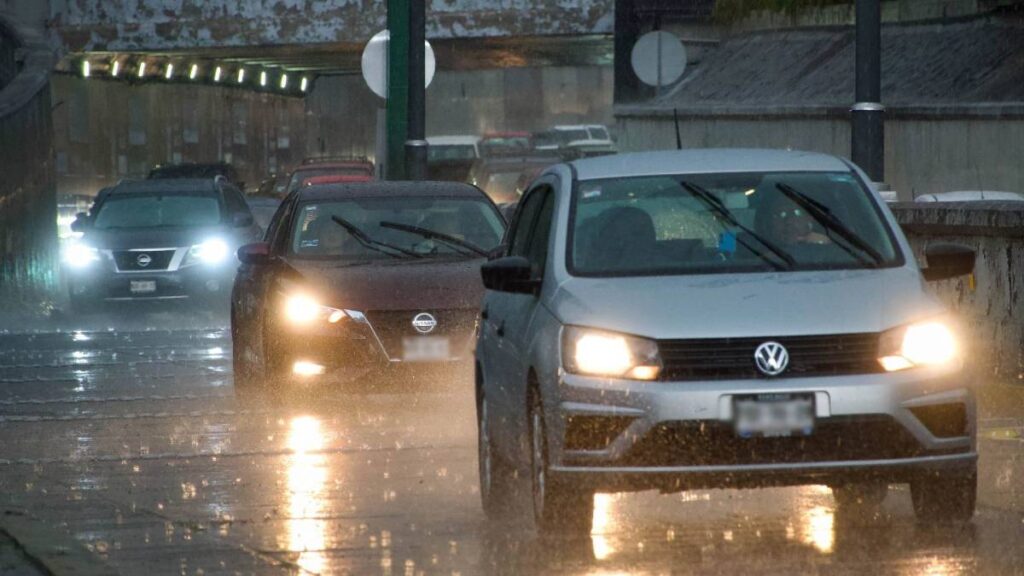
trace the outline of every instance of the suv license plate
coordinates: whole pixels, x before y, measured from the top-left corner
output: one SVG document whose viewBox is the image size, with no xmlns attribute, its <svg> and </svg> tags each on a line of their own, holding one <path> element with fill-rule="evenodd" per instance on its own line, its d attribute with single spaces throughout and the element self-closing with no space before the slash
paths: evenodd
<svg viewBox="0 0 1024 576">
<path fill-rule="evenodd" d="M 411 362 L 438 361 L 448 360 L 450 357 L 450 346 L 448 337 L 408 337 L 403 339 L 403 360 Z"/>
<path fill-rule="evenodd" d="M 741 438 L 806 436 L 812 434 L 815 423 L 815 407 L 813 394 L 759 394 L 734 397 L 733 411 L 735 431 Z"/>
<path fill-rule="evenodd" d="M 156 292 L 156 281 L 134 281 L 130 281 L 130 292 L 134 294 L 146 294 Z"/>
</svg>

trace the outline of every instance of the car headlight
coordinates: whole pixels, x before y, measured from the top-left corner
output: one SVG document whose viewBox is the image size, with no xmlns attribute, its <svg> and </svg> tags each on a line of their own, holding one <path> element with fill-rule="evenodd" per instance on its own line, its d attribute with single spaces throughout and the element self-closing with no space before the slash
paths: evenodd
<svg viewBox="0 0 1024 576">
<path fill-rule="evenodd" d="M 285 297 L 284 304 L 284 314 L 289 321 L 296 324 L 308 324 L 318 320 L 337 323 L 348 315 L 342 310 L 321 305 L 310 296 L 302 294 L 293 294 Z"/>
<path fill-rule="evenodd" d="M 566 327 L 563 332 L 562 342 L 563 364 L 566 371 L 575 374 L 624 378 L 639 380 L 656 380 L 661 374 L 662 364 L 658 351 L 657 343 L 652 340 L 597 330 L 575 327 Z"/>
<path fill-rule="evenodd" d="M 224 262 L 228 258 L 230 251 L 228 244 L 224 240 L 217 238 L 207 240 L 200 244 L 192 246 L 189 251 L 188 257 L 189 263 L 200 262 L 211 265 L 215 265 Z"/>
<path fill-rule="evenodd" d="M 95 248 L 79 242 L 75 242 L 67 246 L 64 252 L 63 257 L 64 262 L 72 268 L 83 269 L 100 260 L 99 251 Z"/>
<path fill-rule="evenodd" d="M 960 361 L 960 352 L 958 342 L 953 330 L 946 321 L 936 319 L 899 327 L 881 334 L 879 362 L 885 370 L 890 372 L 903 370 L 919 366 L 929 366 L 952 365 Z"/>
</svg>

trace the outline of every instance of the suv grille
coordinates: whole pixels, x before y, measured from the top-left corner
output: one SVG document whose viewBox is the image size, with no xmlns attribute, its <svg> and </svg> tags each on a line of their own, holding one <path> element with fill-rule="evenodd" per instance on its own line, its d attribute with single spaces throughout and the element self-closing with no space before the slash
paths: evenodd
<svg viewBox="0 0 1024 576">
<path fill-rule="evenodd" d="M 119 271 L 163 271 L 168 269 L 171 261 L 175 253 L 175 249 L 165 249 L 163 250 L 141 251 L 117 251 L 113 252 L 113 257 Z M 140 264 L 139 259 L 142 255 L 146 255 L 151 259 L 146 266 Z"/>
<path fill-rule="evenodd" d="M 784 345 L 789 354 L 789 367 L 780 377 L 801 377 L 879 373 L 883 371 L 877 360 L 879 334 L 854 334 L 788 337 L 740 338 L 690 340 L 662 340 L 657 343 L 665 366 L 663 379 L 672 380 L 706 380 L 767 378 L 756 367 L 754 354 L 757 347 L 764 342 L 773 341 Z"/>
</svg>

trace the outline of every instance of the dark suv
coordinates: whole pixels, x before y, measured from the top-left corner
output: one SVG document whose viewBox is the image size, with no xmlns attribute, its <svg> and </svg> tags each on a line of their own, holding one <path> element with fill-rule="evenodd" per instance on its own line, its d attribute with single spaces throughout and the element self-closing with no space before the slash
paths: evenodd
<svg viewBox="0 0 1024 576">
<path fill-rule="evenodd" d="M 201 180 L 150 180 L 121 184 L 104 192 L 89 214 L 79 213 L 71 229 L 83 235 L 66 248 L 63 258 L 68 277 L 70 302 L 73 309 L 81 311 L 103 302 L 138 300 L 179 300 L 197 298 L 209 303 L 226 302 L 237 265 L 234 252 L 239 246 L 257 239 L 261 233 L 240 191 L 224 177 Z"/>
</svg>

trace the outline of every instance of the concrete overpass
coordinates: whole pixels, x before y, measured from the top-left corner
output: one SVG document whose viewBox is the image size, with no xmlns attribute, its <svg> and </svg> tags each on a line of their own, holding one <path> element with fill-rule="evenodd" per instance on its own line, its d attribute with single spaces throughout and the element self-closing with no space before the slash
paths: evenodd
<svg viewBox="0 0 1024 576">
<path fill-rule="evenodd" d="M 365 0 L 273 0 L 243 2 L 188 0 L 51 0 L 51 27 L 67 55 L 61 66 L 71 72 L 85 57 L 91 61 L 92 72 L 104 74 L 116 59 L 190 62 L 200 62 L 209 75 L 216 65 L 260 67 L 308 75 L 357 73 L 362 47 L 371 36 L 386 27 L 386 2 Z M 428 37 L 434 45 L 440 70 L 461 70 L 537 66 L 607 65 L 611 63 L 615 0 L 427 0 Z M 150 73 L 157 74 L 164 66 L 150 64 Z"/>
</svg>

